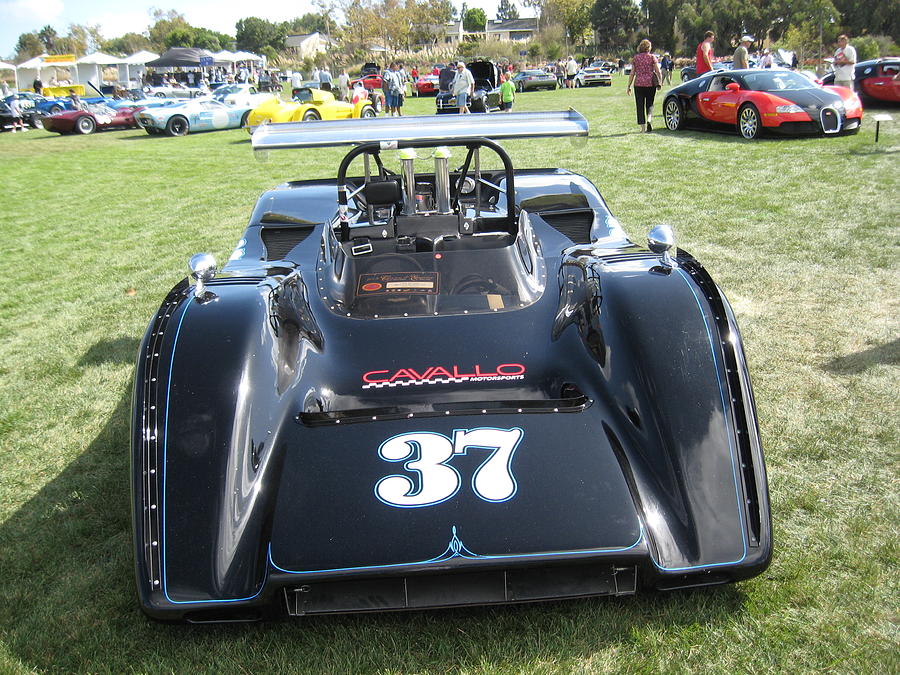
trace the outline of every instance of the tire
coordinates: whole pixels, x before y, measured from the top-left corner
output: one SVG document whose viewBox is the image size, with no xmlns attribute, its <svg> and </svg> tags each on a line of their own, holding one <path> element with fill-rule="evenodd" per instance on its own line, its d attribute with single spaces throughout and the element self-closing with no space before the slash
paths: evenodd
<svg viewBox="0 0 900 675">
<path fill-rule="evenodd" d="M 317 111 L 313 110 L 307 110 L 304 114 L 302 118 L 303 121 L 316 121 L 321 120 L 321 117 Z"/>
<path fill-rule="evenodd" d="M 681 80 L 682 82 L 686 82 L 690 80 L 691 79 L 688 73 L 682 72 L 681 75 Z"/>
<path fill-rule="evenodd" d="M 758 138 L 761 131 L 761 119 L 758 110 L 751 104 L 745 104 L 738 110 L 737 121 L 737 128 L 738 132 L 744 139 L 751 140 Z"/>
<path fill-rule="evenodd" d="M 167 96 L 162 92 L 158 92 L 154 95 L 157 97 L 160 98 L 164 98 Z"/>
<path fill-rule="evenodd" d="M 377 115 L 374 109 L 370 106 L 366 106 L 362 111 L 360 117 L 366 119 L 371 118 L 375 118 Z"/>
<path fill-rule="evenodd" d="M 30 126 L 36 129 L 44 129 L 43 118 L 46 116 L 37 112 L 36 114 L 32 116 L 29 122 Z"/>
<path fill-rule="evenodd" d="M 96 123 L 93 118 L 86 116 L 82 116 L 77 119 L 74 126 L 75 130 L 80 134 L 86 135 L 94 132 L 96 128 Z"/>
<path fill-rule="evenodd" d="M 63 111 L 63 107 L 60 105 L 56 104 L 51 107 L 49 111 L 49 114 L 53 115 L 59 113 Z"/>
<path fill-rule="evenodd" d="M 167 123 L 165 129 L 165 133 L 170 136 L 183 136 L 189 134 L 189 124 L 186 118 L 179 115 L 177 115 L 170 118 Z"/>
<path fill-rule="evenodd" d="M 663 117 L 667 128 L 671 131 L 676 131 L 684 128 L 684 113 L 682 105 L 674 95 L 666 99 L 663 105 Z"/>
<path fill-rule="evenodd" d="M 246 128 L 250 112 L 250 109 L 243 114 L 243 115 L 240 122 L 240 127 L 238 127 L 242 129 Z"/>
<path fill-rule="evenodd" d="M 521 82 L 517 84 L 517 91 L 520 93 L 524 93 L 525 89 L 523 83 L 522 84 Z"/>
<path fill-rule="evenodd" d="M 574 88 L 580 88 L 584 86 L 584 85 L 579 82 L 579 80 L 575 79 L 574 84 Z"/>
</svg>

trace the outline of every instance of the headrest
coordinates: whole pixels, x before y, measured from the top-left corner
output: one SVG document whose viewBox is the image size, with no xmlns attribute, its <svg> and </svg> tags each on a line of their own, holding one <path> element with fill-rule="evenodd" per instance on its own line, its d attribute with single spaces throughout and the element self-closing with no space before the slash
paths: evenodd
<svg viewBox="0 0 900 675">
<path fill-rule="evenodd" d="M 366 201 L 369 205 L 376 206 L 393 205 L 402 201 L 402 190 L 399 181 L 395 180 L 386 180 L 382 181 L 375 181 L 367 183 L 363 191 Z"/>
</svg>

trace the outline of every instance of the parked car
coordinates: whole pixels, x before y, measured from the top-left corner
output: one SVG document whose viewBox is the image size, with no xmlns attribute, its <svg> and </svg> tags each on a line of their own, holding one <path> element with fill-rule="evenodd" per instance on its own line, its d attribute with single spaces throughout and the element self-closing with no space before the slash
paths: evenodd
<svg viewBox="0 0 900 675">
<path fill-rule="evenodd" d="M 466 64 L 474 79 L 474 91 L 468 98 L 468 105 L 471 113 L 482 113 L 498 110 L 500 105 L 500 92 L 499 88 L 501 73 L 499 68 L 492 62 L 479 60 Z M 454 96 L 449 92 L 439 92 L 436 98 L 436 114 L 451 113 L 458 113 L 459 109 Z"/>
<path fill-rule="evenodd" d="M 137 123 L 151 135 L 164 133 L 170 136 L 181 136 L 198 131 L 211 131 L 245 127 L 252 108 L 248 106 L 230 106 L 218 101 L 207 99 L 199 99 L 176 105 L 142 110 L 136 116 Z"/>
<path fill-rule="evenodd" d="M 177 81 L 174 85 L 166 85 L 145 87 L 144 91 L 149 96 L 154 96 L 162 98 L 171 98 L 186 99 L 204 97 L 210 93 L 198 87 L 189 87 Z"/>
<path fill-rule="evenodd" d="M 273 93 L 260 93 L 254 85 L 245 83 L 240 83 L 223 86 L 217 89 L 212 95 L 212 99 L 219 101 L 228 105 L 247 107 L 256 107 L 270 100 L 277 98 Z"/>
<path fill-rule="evenodd" d="M 137 126 L 134 114 L 143 109 L 138 107 L 122 107 L 115 109 L 103 103 L 87 103 L 82 110 L 67 110 L 51 115 L 43 117 L 42 121 L 44 129 L 62 134 L 71 133 L 90 134 L 97 130 L 122 129 L 133 128 Z"/>
<path fill-rule="evenodd" d="M 286 102 L 273 98 L 254 108 L 248 117 L 246 126 L 249 132 L 253 133 L 259 125 L 269 123 L 364 118 L 376 117 L 376 110 L 368 98 L 352 103 L 337 100 L 332 93 L 312 88 L 307 89 L 298 89 L 293 102 Z"/>
<path fill-rule="evenodd" d="M 863 115 L 862 105 L 856 94 L 846 88 L 821 86 L 796 72 L 774 68 L 727 71 L 713 71 L 670 90 L 663 101 L 663 114 L 667 128 L 673 131 L 690 126 L 735 130 L 746 139 L 753 139 L 766 132 L 792 135 L 854 133 L 859 130 Z"/>
<path fill-rule="evenodd" d="M 350 86 L 354 87 L 357 83 L 361 83 L 367 90 L 379 89 L 383 89 L 383 83 L 382 76 L 376 72 L 371 74 L 368 74 L 356 80 L 351 81 Z"/>
<path fill-rule="evenodd" d="M 19 100 L 19 107 L 23 123 L 27 124 L 33 128 L 43 128 L 43 120 L 46 115 L 36 108 L 35 108 L 32 100 L 25 96 L 26 92 L 13 94 L 0 101 L 0 130 L 12 129 L 13 118 L 9 103 L 16 96 Z"/>
<path fill-rule="evenodd" d="M 611 86 L 612 82 L 612 78 L 609 71 L 598 67 L 581 68 L 575 76 L 574 85 L 577 88 L 589 86 Z"/>
<path fill-rule="evenodd" d="M 134 557 L 140 606 L 154 618 L 196 622 L 537 601 L 709 586 L 763 573 L 771 557 L 771 528 L 765 465 L 741 335 L 726 297 L 704 267 L 676 243 L 670 227 L 651 229 L 647 249 L 630 241 L 589 179 L 558 167 L 516 169 L 499 139 L 587 135 L 587 121 L 575 111 L 268 125 L 251 137 L 255 151 L 352 145 L 331 179 L 292 180 L 262 194 L 222 273 L 208 253 L 191 257 L 189 278 L 174 285 L 151 320 L 140 346 L 134 378 L 131 472 Z M 410 148 L 428 155 L 396 176 L 379 171 L 383 160 L 412 162 Z"/>
<path fill-rule="evenodd" d="M 558 89 L 558 84 L 556 75 L 542 70 L 525 70 L 517 73 L 513 76 L 512 81 L 518 92 L 523 92 L 542 88 L 553 89 Z"/>
<path fill-rule="evenodd" d="M 696 65 L 690 65 L 682 68 L 680 71 L 681 82 L 686 82 L 697 77 L 696 69 Z M 713 71 L 724 70 L 730 70 L 731 66 L 731 62 L 718 61 L 713 63 Z"/>
<path fill-rule="evenodd" d="M 439 91 L 439 76 L 429 74 L 420 76 L 415 83 L 415 88 L 419 96 L 430 95 L 437 95 Z"/>
<path fill-rule="evenodd" d="M 900 58 L 892 57 L 864 61 L 856 64 L 854 75 L 854 88 L 860 96 L 864 102 L 896 103 L 900 102 L 900 81 L 895 79 L 900 71 Z M 828 74 L 821 80 L 824 85 L 834 85 L 834 72 Z"/>
</svg>

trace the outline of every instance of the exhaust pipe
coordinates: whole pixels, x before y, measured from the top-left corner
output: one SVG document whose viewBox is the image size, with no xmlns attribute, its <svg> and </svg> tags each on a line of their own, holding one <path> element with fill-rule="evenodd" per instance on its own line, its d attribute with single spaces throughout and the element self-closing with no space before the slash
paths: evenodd
<svg viewBox="0 0 900 675">
<path fill-rule="evenodd" d="M 435 172 L 435 185 L 436 207 L 437 212 L 443 214 L 451 214 L 450 201 L 450 188 L 449 165 L 449 159 L 451 155 L 449 148 L 445 146 L 436 147 L 434 152 Z"/>
</svg>

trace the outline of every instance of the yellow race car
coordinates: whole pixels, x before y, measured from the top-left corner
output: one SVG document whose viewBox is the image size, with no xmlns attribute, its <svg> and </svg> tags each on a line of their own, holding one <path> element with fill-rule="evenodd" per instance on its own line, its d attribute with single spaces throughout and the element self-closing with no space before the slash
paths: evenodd
<svg viewBox="0 0 900 675">
<path fill-rule="evenodd" d="M 334 94 L 318 89 L 305 87 L 294 90 L 294 99 L 290 103 L 277 99 L 273 99 L 258 106 L 251 111 L 248 117 L 246 127 L 251 134 L 261 124 L 315 120 L 328 120 L 376 117 L 376 111 L 369 99 L 365 97 L 354 104 L 336 100 Z"/>
</svg>

